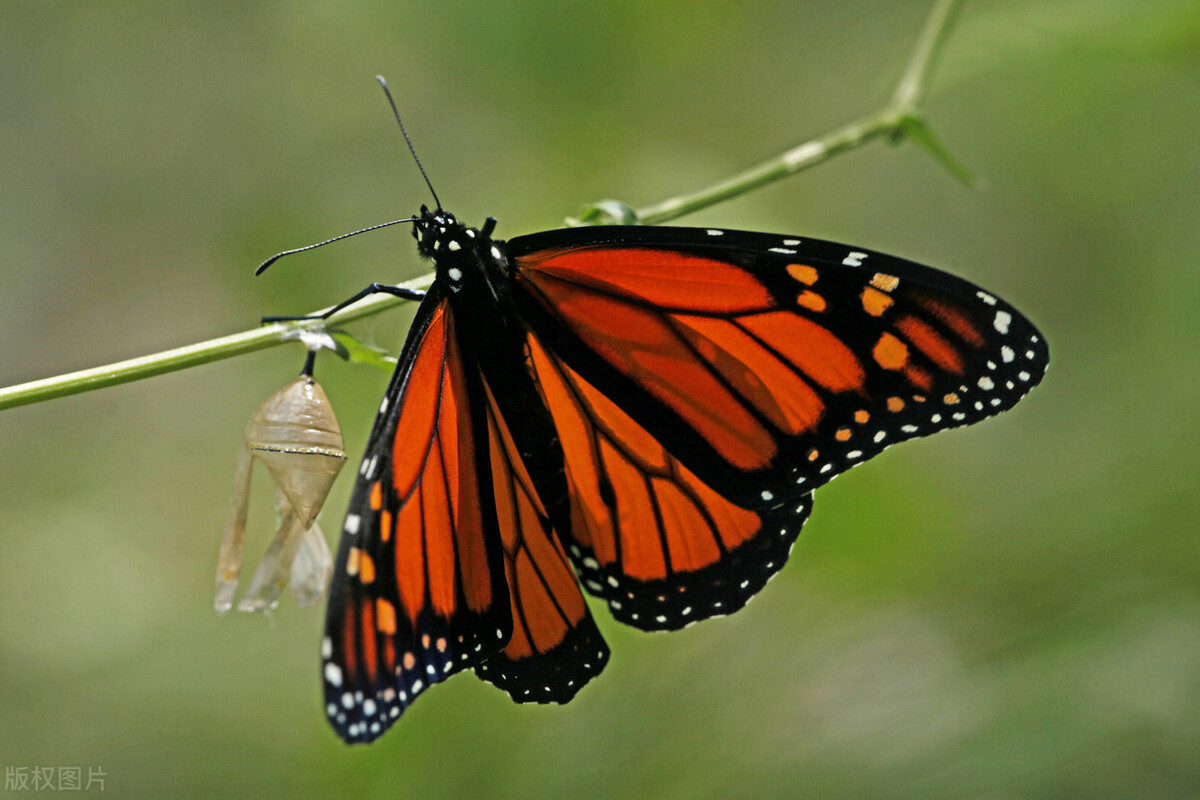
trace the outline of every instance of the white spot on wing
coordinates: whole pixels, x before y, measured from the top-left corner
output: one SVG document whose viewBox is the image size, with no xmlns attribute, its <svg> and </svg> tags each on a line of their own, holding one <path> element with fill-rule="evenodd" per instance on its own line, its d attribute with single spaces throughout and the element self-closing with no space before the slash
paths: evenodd
<svg viewBox="0 0 1200 800">
<path fill-rule="evenodd" d="M 324 669 L 324 675 L 327 682 L 332 686 L 336 688 L 342 686 L 343 677 L 341 669 L 337 664 L 327 663 Z"/>
<path fill-rule="evenodd" d="M 352 535 L 356 534 L 360 528 L 361 518 L 358 514 L 349 514 L 345 520 L 344 529 L 345 533 Z"/>
<path fill-rule="evenodd" d="M 843 260 L 842 264 L 846 266 L 851 266 L 856 267 L 862 265 L 864 259 L 868 258 L 868 254 L 856 251 L 851 251 Z"/>
<path fill-rule="evenodd" d="M 1009 331 L 1009 326 L 1012 320 L 1012 315 L 1005 311 L 1001 310 L 996 313 L 994 322 L 994 326 L 997 331 L 1002 334 L 1007 334 Z"/>
</svg>

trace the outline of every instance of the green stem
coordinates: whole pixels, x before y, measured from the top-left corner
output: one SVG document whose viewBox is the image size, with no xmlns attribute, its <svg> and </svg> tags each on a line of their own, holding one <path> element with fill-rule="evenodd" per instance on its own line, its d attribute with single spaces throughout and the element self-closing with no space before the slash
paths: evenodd
<svg viewBox="0 0 1200 800">
<path fill-rule="evenodd" d="M 641 209 L 625 207 L 624 219 L 614 219 L 612 209 L 624 206 L 619 201 L 608 201 L 598 214 L 584 211 L 580 218 L 588 224 L 605 224 L 619 221 L 640 224 L 660 224 L 732 198 L 821 163 L 839 154 L 884 136 L 902 138 L 912 127 L 923 126 L 918 107 L 928 91 L 932 68 L 941 51 L 953 19 L 962 4 L 962 0 L 937 0 L 927 19 L 905 69 L 887 106 L 874 113 L 825 135 L 802 144 L 749 169 L 694 193 L 681 195 Z M 935 156 L 957 177 L 969 183 L 973 179 L 944 153 L 934 152 Z"/>
<path fill-rule="evenodd" d="M 960 177 L 964 171 L 937 144 L 920 118 L 918 106 L 927 93 L 931 71 L 962 0 L 936 0 L 889 104 L 873 114 L 789 150 L 769 160 L 700 191 L 637 210 L 612 201 L 592 207 L 604 207 L 600 212 L 585 216 L 588 222 L 611 221 L 611 207 L 624 207 L 630 221 L 646 224 L 662 223 L 747 192 L 823 162 L 839 154 L 886 135 L 895 138 L 919 130 L 924 146 Z M 0 389 L 0 410 L 133 381 L 295 341 L 303 330 L 321 330 L 331 323 L 344 323 L 380 312 L 406 301 L 387 295 L 371 296 L 328 319 L 268 325 L 256 329 L 95 368 Z M 431 274 L 401 285 L 415 289 L 427 287 L 432 281 Z"/>
<path fill-rule="evenodd" d="M 397 306 L 406 301 L 390 295 L 379 294 L 367 298 L 325 320 L 315 320 L 264 325 L 260 328 L 106 365 L 0 389 L 0 410 L 25 405 L 150 377 L 260 350 L 298 340 L 302 331 L 320 331 L 334 323 L 347 323 Z M 432 276 L 424 276 L 401 284 L 405 288 L 424 289 L 432 282 Z"/>
</svg>

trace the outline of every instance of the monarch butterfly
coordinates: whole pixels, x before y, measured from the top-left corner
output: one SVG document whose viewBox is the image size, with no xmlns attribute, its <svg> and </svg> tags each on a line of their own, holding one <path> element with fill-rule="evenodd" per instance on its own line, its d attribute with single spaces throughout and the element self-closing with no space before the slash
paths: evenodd
<svg viewBox="0 0 1200 800">
<path fill-rule="evenodd" d="M 1010 408 L 1040 380 L 1048 362 L 1047 343 L 1032 324 L 1004 300 L 948 273 L 877 252 L 811 239 L 718 229 L 622 226 L 563 229 L 493 240 L 494 220 L 475 230 L 442 209 L 422 208 L 413 228 L 421 255 L 433 260 L 437 276 L 426 293 L 374 285 L 374 289 L 422 299 L 372 430 L 343 527 L 321 648 L 327 717 L 346 742 L 372 742 L 428 687 L 468 667 L 521 702 L 565 702 L 605 667 L 609 654 L 579 587 L 606 602 L 615 619 L 644 630 L 670 630 L 740 609 L 783 565 L 812 506 L 812 490 L 897 442 L 977 421 Z"/>
<path fill-rule="evenodd" d="M 1041 380 L 1049 360 L 1046 341 L 1028 319 L 995 295 L 950 274 L 882 253 L 814 239 L 719 229 L 624 226 L 570 228 L 493 240 L 494 218 L 478 229 L 463 225 L 438 204 L 410 220 L 420 255 L 433 260 L 436 277 L 426 293 L 376 283 L 322 317 L 376 290 L 421 301 L 373 427 L 355 484 L 335 564 L 321 653 L 326 716 L 347 743 L 373 742 L 429 687 L 468 667 L 519 702 L 567 702 L 606 666 L 610 653 L 590 614 L 580 587 L 607 604 L 615 619 L 646 631 L 670 630 L 738 610 L 782 568 L 812 507 L 812 491 L 897 442 L 981 420 L 1010 408 Z"/>
</svg>

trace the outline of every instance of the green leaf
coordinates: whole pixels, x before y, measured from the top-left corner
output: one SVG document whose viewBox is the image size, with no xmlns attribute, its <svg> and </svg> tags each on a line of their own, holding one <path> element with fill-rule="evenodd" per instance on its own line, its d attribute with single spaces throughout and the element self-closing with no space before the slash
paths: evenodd
<svg viewBox="0 0 1200 800">
<path fill-rule="evenodd" d="M 389 373 L 394 370 L 397 359 L 381 348 L 364 344 L 348 333 L 342 330 L 331 331 L 330 334 L 338 345 L 337 355 L 352 363 L 360 363 L 377 367 Z"/>
<path fill-rule="evenodd" d="M 897 142 L 902 139 L 907 139 L 925 150 L 955 178 L 970 188 L 982 188 L 983 182 L 949 151 L 922 117 L 915 113 L 910 112 L 904 116 L 900 123 L 900 127 L 893 141 Z"/>
</svg>

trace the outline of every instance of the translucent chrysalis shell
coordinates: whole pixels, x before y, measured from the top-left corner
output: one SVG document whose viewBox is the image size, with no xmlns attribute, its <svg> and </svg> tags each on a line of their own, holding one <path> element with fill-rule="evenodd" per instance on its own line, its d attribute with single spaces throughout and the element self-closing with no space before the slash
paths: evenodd
<svg viewBox="0 0 1200 800">
<path fill-rule="evenodd" d="M 215 607 L 219 614 L 231 609 L 242 562 L 252 466 L 255 458 L 265 464 L 275 483 L 278 528 L 237 610 L 267 612 L 277 605 L 284 586 L 289 584 L 298 606 L 315 605 L 324 595 L 332 568 L 332 556 L 315 518 L 345 461 L 342 435 L 326 394 L 310 375 L 302 375 L 268 398 L 256 411 L 247 426 L 236 469 L 235 480 L 220 551 L 216 580 Z"/>
</svg>

